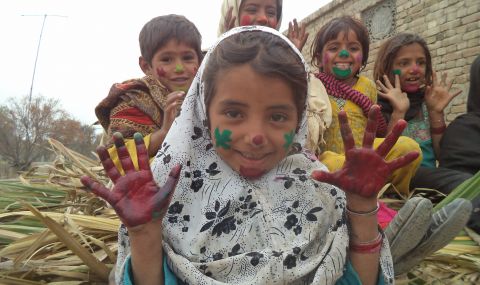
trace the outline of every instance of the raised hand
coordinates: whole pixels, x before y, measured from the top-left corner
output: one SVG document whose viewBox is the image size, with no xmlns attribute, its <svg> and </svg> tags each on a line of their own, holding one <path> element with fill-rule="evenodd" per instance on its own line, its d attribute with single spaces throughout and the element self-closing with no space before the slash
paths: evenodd
<svg viewBox="0 0 480 285">
<path fill-rule="evenodd" d="M 378 89 L 378 94 L 382 97 L 388 100 L 392 106 L 394 112 L 405 114 L 410 106 L 410 102 L 406 93 L 401 91 L 401 87 L 399 75 L 395 73 L 395 83 L 396 84 L 392 85 L 387 75 L 383 75 L 384 80 L 385 84 L 384 84 L 379 80 L 376 81 Z"/>
<path fill-rule="evenodd" d="M 82 183 L 95 194 L 108 202 L 115 210 L 122 222 L 129 228 L 136 227 L 147 223 L 155 219 L 161 219 L 165 215 L 172 195 L 178 181 L 181 168 L 179 165 L 173 168 L 170 173 L 167 182 L 161 187 L 157 186 L 152 175 L 149 164 L 149 159 L 142 135 L 137 132 L 134 136 L 138 159 L 139 171 L 135 170 L 133 163 L 120 133 L 114 133 L 114 140 L 115 144 L 121 164 L 125 172 L 125 176 L 121 176 L 110 157 L 106 148 L 102 146 L 96 149 L 101 161 L 101 162 L 107 174 L 114 183 L 114 188 L 110 190 L 100 183 L 87 176 L 81 178 Z"/>
<path fill-rule="evenodd" d="M 301 51 L 306 42 L 308 38 L 309 34 L 305 32 L 306 27 L 305 23 L 303 23 L 300 28 L 299 26 L 296 19 L 294 19 L 293 22 L 289 22 L 288 35 L 289 40 L 296 46 L 299 51 Z"/>
<path fill-rule="evenodd" d="M 452 101 L 454 97 L 458 96 L 463 91 L 459 90 L 450 94 L 450 90 L 453 84 L 453 80 L 447 83 L 447 73 L 442 74 L 440 82 L 438 82 L 436 72 L 433 72 L 433 80 L 432 85 L 427 86 L 425 90 L 425 101 L 427 108 L 429 112 L 443 113 L 446 106 Z"/>
<path fill-rule="evenodd" d="M 344 144 L 346 158 L 342 169 L 332 173 L 321 171 L 314 171 L 311 176 L 319 181 L 335 185 L 345 191 L 347 195 L 352 194 L 367 198 L 375 197 L 384 185 L 386 180 L 393 171 L 406 165 L 414 160 L 418 157 L 419 153 L 413 152 L 389 162 L 383 160 L 398 139 L 406 125 L 404 120 L 398 121 L 394 128 L 376 150 L 373 149 L 373 143 L 377 126 L 377 115 L 380 109 L 378 105 L 373 105 L 369 112 L 367 125 L 364 136 L 362 148 L 356 148 L 351 130 L 348 122 L 346 113 L 343 111 L 338 115 L 341 126 L 341 133 Z"/>
</svg>

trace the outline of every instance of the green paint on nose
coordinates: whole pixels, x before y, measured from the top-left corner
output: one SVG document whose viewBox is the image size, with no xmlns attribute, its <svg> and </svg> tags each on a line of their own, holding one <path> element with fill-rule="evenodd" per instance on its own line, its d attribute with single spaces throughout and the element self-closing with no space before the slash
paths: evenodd
<svg viewBox="0 0 480 285">
<path fill-rule="evenodd" d="M 349 57 L 350 55 L 348 51 L 344 49 L 340 51 L 339 56 L 342 57 Z"/>
<path fill-rule="evenodd" d="M 394 76 L 395 75 L 399 75 L 400 77 L 401 73 L 401 70 L 397 69 L 396 69 L 394 70 L 393 71 Z"/>
<path fill-rule="evenodd" d="M 184 70 L 183 66 L 179 64 L 177 64 L 175 68 L 175 72 L 178 73 L 183 72 Z"/>
</svg>

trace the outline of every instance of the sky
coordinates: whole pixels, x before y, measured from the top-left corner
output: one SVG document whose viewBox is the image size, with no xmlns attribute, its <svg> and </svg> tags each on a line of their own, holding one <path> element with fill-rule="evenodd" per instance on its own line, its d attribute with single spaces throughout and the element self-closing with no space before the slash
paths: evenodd
<svg viewBox="0 0 480 285">
<path fill-rule="evenodd" d="M 0 104 L 5 104 L 8 98 L 29 95 L 31 86 L 40 33 L 45 13 L 47 16 L 42 35 L 33 84 L 32 94 L 59 99 L 61 107 L 84 124 L 93 124 L 96 120 L 94 108 L 107 94 L 113 83 L 144 76 L 137 63 L 140 52 L 138 44 L 138 34 L 145 23 L 154 17 L 167 14 L 180 14 L 185 16 L 195 24 L 202 35 L 204 48 L 214 43 L 220 16 L 220 7 L 223 0 L 175 0 L 171 1 L 159 0 L 154 1 L 148 0 L 81 0 L 16 0 L 0 2 Z M 326 0 L 283 0 L 283 19 L 281 31 L 288 29 L 288 22 L 296 18 L 300 20 L 313 13 L 330 1 Z"/>
</svg>

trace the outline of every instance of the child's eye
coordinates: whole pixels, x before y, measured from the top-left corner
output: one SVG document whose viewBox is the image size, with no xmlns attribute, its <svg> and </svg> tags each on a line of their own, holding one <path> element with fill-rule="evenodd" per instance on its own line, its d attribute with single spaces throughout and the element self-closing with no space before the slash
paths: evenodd
<svg viewBox="0 0 480 285">
<path fill-rule="evenodd" d="M 245 8 L 245 11 L 250 14 L 256 14 L 257 10 L 258 9 L 254 6 L 249 6 Z"/>
<path fill-rule="evenodd" d="M 170 57 L 162 57 L 160 60 L 161 62 L 166 63 L 170 63 L 172 62 L 172 58 Z"/>
<path fill-rule="evenodd" d="M 194 55 L 190 54 L 186 55 L 185 55 L 181 58 L 185 61 L 191 61 L 195 59 Z"/>
<path fill-rule="evenodd" d="M 276 10 L 274 9 L 267 9 L 266 13 L 267 15 L 268 16 L 272 18 L 276 18 Z"/>
<path fill-rule="evenodd" d="M 229 111 L 225 111 L 224 113 L 228 118 L 237 119 L 241 118 L 242 116 L 241 112 L 234 110 L 227 110 Z"/>
<path fill-rule="evenodd" d="M 336 52 L 338 49 L 338 47 L 336 46 L 331 46 L 326 49 L 331 52 Z"/>
<path fill-rule="evenodd" d="M 426 61 L 422 60 L 418 61 L 417 64 L 421 66 L 425 66 L 426 65 Z"/>
<path fill-rule="evenodd" d="M 288 117 L 286 115 L 282 114 L 274 114 L 271 116 L 271 120 L 274 122 L 282 122 L 286 121 Z"/>
<path fill-rule="evenodd" d="M 355 52 L 360 50 L 361 48 L 358 46 L 351 46 L 350 49 L 352 52 Z"/>
</svg>

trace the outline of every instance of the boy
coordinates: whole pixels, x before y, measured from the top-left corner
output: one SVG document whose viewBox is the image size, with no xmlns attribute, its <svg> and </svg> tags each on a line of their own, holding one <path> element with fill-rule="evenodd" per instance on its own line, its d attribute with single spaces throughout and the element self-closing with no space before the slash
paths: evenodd
<svg viewBox="0 0 480 285">
<path fill-rule="evenodd" d="M 134 132 L 139 132 L 146 137 L 146 143 L 149 155 L 152 158 L 157 152 L 173 121 L 177 115 L 185 94 L 188 90 L 203 57 L 201 49 L 201 36 L 195 25 L 183 16 L 175 15 L 164 15 L 152 19 L 144 25 L 139 35 L 139 41 L 141 53 L 138 64 L 146 76 L 139 79 L 133 79 L 113 84 L 107 97 L 100 102 L 95 109 L 96 116 L 106 132 L 109 139 L 107 145 L 112 146 L 112 135 L 116 132 L 120 132 L 126 140 L 127 145 L 131 144 Z"/>
</svg>

